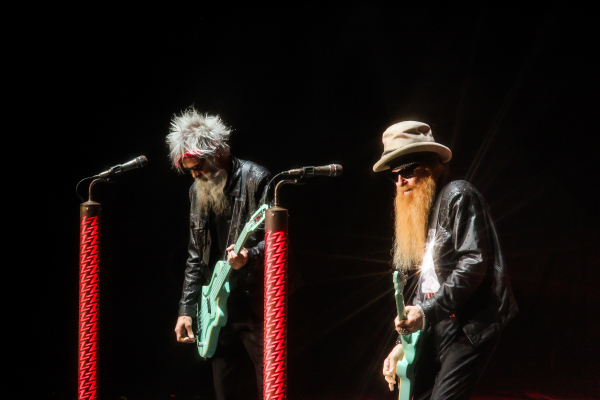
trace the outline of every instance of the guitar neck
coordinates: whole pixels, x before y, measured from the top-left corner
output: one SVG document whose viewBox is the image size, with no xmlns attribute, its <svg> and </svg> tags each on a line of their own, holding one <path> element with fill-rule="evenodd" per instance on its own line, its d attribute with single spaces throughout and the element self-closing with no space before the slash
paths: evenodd
<svg viewBox="0 0 600 400">
<path fill-rule="evenodd" d="M 393 276 L 395 291 L 395 296 L 397 308 L 398 315 L 400 320 L 406 319 L 406 314 L 404 301 L 403 296 L 403 291 L 405 284 L 401 276 L 399 271 L 395 271 Z"/>
<path fill-rule="evenodd" d="M 245 225 L 238 238 L 234 246 L 233 252 L 237 255 L 244 245 L 250 234 L 264 221 L 265 213 L 266 209 L 268 208 L 268 204 L 263 204 L 252 216 L 249 221 Z M 215 286 L 215 290 L 219 290 L 226 280 L 231 270 L 231 266 L 228 262 L 224 262 L 224 266 L 218 276 L 218 282 Z"/>
<path fill-rule="evenodd" d="M 240 235 L 234 247 L 233 252 L 236 254 L 240 253 L 239 252 L 243 247 L 250 233 L 248 230 L 248 226 L 246 225 L 240 234 Z"/>
<path fill-rule="evenodd" d="M 251 232 L 248 228 L 248 223 L 246 225 L 240 234 L 238 239 L 234 247 L 233 251 L 236 255 L 242 249 L 245 243 Z M 226 261 L 224 267 L 219 274 L 219 281 L 221 285 L 224 283 L 231 270 L 231 265 Z"/>
<path fill-rule="evenodd" d="M 233 253 L 238 254 L 243 247 L 250 234 L 264 221 L 266 208 L 268 208 L 268 204 L 263 204 L 252 216 L 246 224 L 240 234 L 234 246 Z M 210 297 L 214 300 L 227 280 L 232 267 L 225 258 L 224 262 L 220 262 L 216 265 L 221 265 L 221 269 L 217 276 L 213 276 L 210 285 L 212 287 Z"/>
</svg>

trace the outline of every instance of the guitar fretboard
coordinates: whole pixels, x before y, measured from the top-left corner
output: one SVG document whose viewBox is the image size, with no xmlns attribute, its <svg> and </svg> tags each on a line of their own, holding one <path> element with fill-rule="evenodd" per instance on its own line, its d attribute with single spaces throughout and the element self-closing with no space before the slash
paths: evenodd
<svg viewBox="0 0 600 400">
<path fill-rule="evenodd" d="M 212 287 L 209 295 L 212 300 L 215 301 L 217 296 L 228 277 L 231 270 L 231 265 L 225 261 L 224 263 L 225 265 L 220 272 L 217 278 Z M 246 225 L 240 234 L 238 239 L 234 247 L 233 251 L 236 255 L 244 245 L 251 231 L 247 229 L 249 228 L 247 223 Z"/>
</svg>

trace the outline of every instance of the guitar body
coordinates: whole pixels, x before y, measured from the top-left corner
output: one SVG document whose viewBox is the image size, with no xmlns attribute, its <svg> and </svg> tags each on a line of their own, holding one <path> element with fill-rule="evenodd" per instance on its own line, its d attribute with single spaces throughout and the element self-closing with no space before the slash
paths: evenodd
<svg viewBox="0 0 600 400">
<path fill-rule="evenodd" d="M 227 323 L 227 301 L 230 293 L 229 276 L 231 271 L 231 267 L 227 261 L 218 261 L 214 268 L 210 282 L 207 286 L 203 286 L 197 302 L 197 320 L 198 326 L 196 336 L 196 342 L 199 355 L 205 358 L 212 357 L 216 350 L 220 329 Z M 268 205 L 263 204 L 251 217 L 240 234 L 233 250 L 235 254 L 239 253 L 248 237 L 264 220 Z"/>
<path fill-rule="evenodd" d="M 419 338 L 422 331 L 418 331 L 407 335 L 401 335 L 404 357 L 396 364 L 396 374 L 399 378 L 399 400 L 411 400 L 414 380 L 414 372 L 415 362 L 419 354 L 419 347 L 420 343 Z M 395 295 L 399 319 L 406 319 L 406 313 L 404 308 L 403 291 L 405 281 L 398 276 L 399 272 L 395 271 L 393 276 L 395 291 Z"/>
<path fill-rule="evenodd" d="M 226 306 L 228 297 L 230 293 L 229 281 L 224 282 L 219 289 L 219 277 L 221 272 L 226 266 L 226 261 L 219 261 L 215 266 L 211 280 L 207 286 L 203 286 L 199 300 L 199 307 L 197 307 L 197 316 L 198 326 L 197 345 L 199 354 L 203 357 L 208 358 L 213 356 L 215 352 L 221 327 L 225 325 L 227 321 L 227 310 Z M 210 293 L 216 289 L 216 299 L 212 300 Z"/>
<path fill-rule="evenodd" d="M 414 368 L 418 353 L 419 336 L 421 332 L 419 331 L 408 335 L 402 335 L 402 344 L 404 352 L 404 357 L 396 364 L 396 373 L 400 380 L 399 385 L 399 400 L 410 400 L 412 395 L 412 384 L 414 381 Z"/>
</svg>

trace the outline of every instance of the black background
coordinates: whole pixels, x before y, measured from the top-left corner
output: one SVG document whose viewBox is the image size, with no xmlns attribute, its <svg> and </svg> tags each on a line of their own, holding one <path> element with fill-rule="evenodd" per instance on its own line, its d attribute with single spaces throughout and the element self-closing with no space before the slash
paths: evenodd
<svg viewBox="0 0 600 400">
<path fill-rule="evenodd" d="M 343 177 L 314 179 L 305 186 L 283 188 L 282 203 L 290 212 L 290 267 L 300 272 L 306 284 L 289 298 L 289 399 L 391 399 L 380 368 L 395 339 L 392 323 L 394 312 L 390 267 L 393 185 L 371 171 L 382 151 L 381 134 L 390 124 L 409 119 L 430 123 L 436 140 L 453 149 L 452 170 L 456 177 L 469 179 L 484 193 L 494 215 L 521 313 L 508 327 L 479 388 L 480 396 L 504 395 L 513 398 L 592 398 L 598 395 L 598 280 L 599 276 L 597 114 L 597 31 L 591 10 L 558 1 L 531 9 L 521 5 L 379 5 L 373 1 L 336 6 L 229 4 L 133 9 L 98 7 L 24 10 L 7 39 L 12 68 L 4 83 L 15 90 L 6 120 L 16 124 L 5 132 L 9 179 L 4 196 L 5 258 L 6 350 L 12 366 L 5 389 L 13 398 L 75 397 L 77 388 L 78 202 L 74 189 L 77 181 L 144 153 L 149 159 L 148 167 L 119 177 L 117 185 L 97 185 L 96 198 L 102 203 L 101 376 L 102 399 L 213 398 L 210 364 L 200 360 L 194 348 L 175 343 L 174 330 L 186 256 L 190 177 L 177 175 L 170 167 L 165 139 L 171 116 L 189 106 L 221 116 L 234 130 L 231 153 L 265 166 L 274 173 L 303 165 L 343 164 Z"/>
</svg>

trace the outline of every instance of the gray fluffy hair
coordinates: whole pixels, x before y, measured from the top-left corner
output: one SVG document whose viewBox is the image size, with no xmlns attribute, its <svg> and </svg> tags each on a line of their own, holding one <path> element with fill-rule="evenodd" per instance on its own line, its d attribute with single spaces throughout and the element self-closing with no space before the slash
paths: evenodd
<svg viewBox="0 0 600 400">
<path fill-rule="evenodd" d="M 214 116 L 200 113 L 192 106 L 179 115 L 174 115 L 171 121 L 171 128 L 166 140 L 170 149 L 170 158 L 174 167 L 182 173 L 182 160 L 187 157 L 196 156 L 209 159 L 219 156 L 228 155 L 230 151 L 229 141 L 230 139 L 231 129 L 224 124 L 218 115 Z"/>
</svg>

